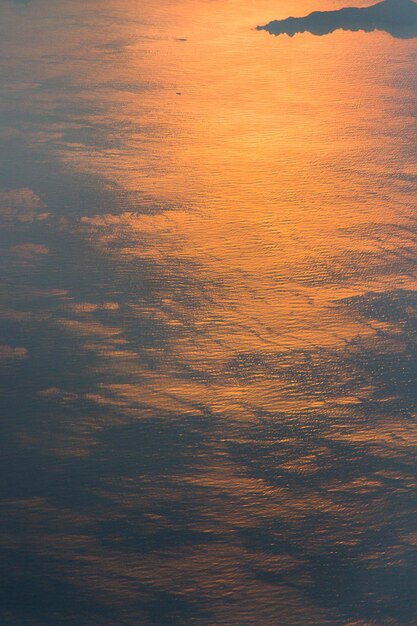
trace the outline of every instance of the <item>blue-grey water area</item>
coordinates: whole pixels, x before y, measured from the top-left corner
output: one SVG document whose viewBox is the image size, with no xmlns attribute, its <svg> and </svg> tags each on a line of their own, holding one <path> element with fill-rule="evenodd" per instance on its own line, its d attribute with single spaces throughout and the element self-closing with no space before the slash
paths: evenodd
<svg viewBox="0 0 417 626">
<path fill-rule="evenodd" d="M 399 18 L 391 0 L 371 12 L 339 13 L 348 3 L 337 0 L 59 0 L 0 0 L 0 401 L 0 625 L 7 626 L 225 626 L 416 625 L 417 619 L 417 411 L 416 26 Z M 397 9 L 415 15 L 412 3 L 401 0 Z M 372 3 L 358 0 L 354 6 L 364 10 Z"/>
</svg>

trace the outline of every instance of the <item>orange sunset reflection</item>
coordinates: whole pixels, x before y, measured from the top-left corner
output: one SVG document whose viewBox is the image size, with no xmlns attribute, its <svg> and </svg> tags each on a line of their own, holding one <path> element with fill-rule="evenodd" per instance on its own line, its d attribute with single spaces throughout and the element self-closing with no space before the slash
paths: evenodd
<svg viewBox="0 0 417 626">
<path fill-rule="evenodd" d="M 4 78 L 0 108 L 0 255 L 5 277 L 0 279 L 0 319 L 6 330 L 0 344 L 0 378 L 5 400 L 2 426 L 4 483 L 0 487 L 0 546 L 8 571 L 5 590 L 0 590 L 0 623 L 6 626 L 54 624 L 96 626 L 250 626 L 387 625 L 416 623 L 417 605 L 413 587 L 417 572 L 415 514 L 417 429 L 416 356 L 415 87 L 415 39 L 391 36 L 388 30 L 371 32 L 340 30 L 322 37 L 311 32 L 273 37 L 255 28 L 274 19 L 342 8 L 341 0 L 250 0 L 62 1 L 5 2 L 0 8 L 0 24 L 6 52 L 0 63 Z"/>
</svg>

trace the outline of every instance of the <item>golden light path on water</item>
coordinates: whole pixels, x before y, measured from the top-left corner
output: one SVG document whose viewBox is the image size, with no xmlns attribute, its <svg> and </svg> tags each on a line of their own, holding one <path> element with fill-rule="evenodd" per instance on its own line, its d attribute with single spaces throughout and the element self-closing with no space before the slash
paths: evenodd
<svg viewBox="0 0 417 626">
<path fill-rule="evenodd" d="M 345 6 L 338 1 L 149 0 L 144 7 L 134 0 L 40 2 L 1 7 L 4 54 L 0 69 L 5 78 L 0 116 L 1 153 L 8 175 L 0 177 L 0 226 L 8 281 L 1 282 L 5 345 L 0 347 L 5 404 L 1 544 L 8 570 L 0 621 L 7 626 L 57 624 L 218 626 L 337 624 L 383 625 L 416 623 L 417 530 L 416 525 L 416 373 L 415 78 L 416 39 L 395 39 L 383 32 L 337 32 L 327 36 L 272 37 L 254 28 L 276 18 Z"/>
</svg>

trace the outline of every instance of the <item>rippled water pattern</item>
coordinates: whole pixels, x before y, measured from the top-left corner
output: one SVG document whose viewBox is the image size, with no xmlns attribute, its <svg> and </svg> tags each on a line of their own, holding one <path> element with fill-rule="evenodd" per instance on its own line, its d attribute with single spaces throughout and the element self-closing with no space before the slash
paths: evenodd
<svg viewBox="0 0 417 626">
<path fill-rule="evenodd" d="M 417 623 L 417 356 L 416 85 L 417 38 L 401 39 L 384 32 L 337 32 L 320 38 L 308 33 L 273 38 L 255 27 L 291 15 L 343 7 L 341 0 L 59 0 L 0 1 L 0 137 L 1 339 L 0 622 L 3 626 L 172 626 L 411 625 Z"/>
</svg>

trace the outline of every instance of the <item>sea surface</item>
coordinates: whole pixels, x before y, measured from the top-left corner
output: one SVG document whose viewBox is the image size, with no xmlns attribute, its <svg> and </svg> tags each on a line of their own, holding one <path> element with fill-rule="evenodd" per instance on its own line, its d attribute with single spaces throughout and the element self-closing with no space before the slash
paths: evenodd
<svg viewBox="0 0 417 626">
<path fill-rule="evenodd" d="M 345 6 L 338 0 L 0 0 L 0 390 L 0 622 L 2 626 L 234 626 L 417 625 L 417 125 L 417 39 L 396 38 L 385 32 L 338 31 L 321 37 L 308 33 L 274 37 L 255 28 L 272 20 Z"/>
</svg>

